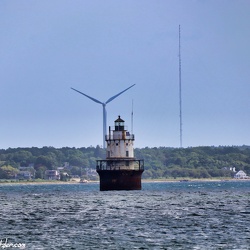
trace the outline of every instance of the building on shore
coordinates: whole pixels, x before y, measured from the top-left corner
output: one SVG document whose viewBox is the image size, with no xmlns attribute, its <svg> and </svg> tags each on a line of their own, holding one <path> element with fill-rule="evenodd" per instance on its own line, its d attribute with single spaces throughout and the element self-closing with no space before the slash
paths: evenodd
<svg viewBox="0 0 250 250">
<path fill-rule="evenodd" d="M 30 171 L 20 171 L 16 174 L 15 179 L 18 180 L 31 180 L 33 176 L 32 175 Z"/>
<path fill-rule="evenodd" d="M 248 179 L 249 178 L 245 172 L 241 170 L 237 172 L 234 176 L 235 179 Z"/>
<path fill-rule="evenodd" d="M 50 180 L 60 180 L 60 172 L 56 170 L 46 170 L 45 173 L 45 179 Z"/>
</svg>

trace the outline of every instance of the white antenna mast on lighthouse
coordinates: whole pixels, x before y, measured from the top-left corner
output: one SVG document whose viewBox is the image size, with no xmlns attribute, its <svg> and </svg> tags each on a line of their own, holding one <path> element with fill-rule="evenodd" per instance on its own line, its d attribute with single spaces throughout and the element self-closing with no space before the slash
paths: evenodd
<svg viewBox="0 0 250 250">
<path fill-rule="evenodd" d="M 181 33 L 180 24 L 179 27 L 179 102 L 180 114 L 179 112 L 180 120 L 180 146 L 182 149 L 182 94 L 181 77 Z"/>
<path fill-rule="evenodd" d="M 131 134 L 133 134 L 133 98 L 132 100 L 132 106 L 131 119 Z"/>
</svg>

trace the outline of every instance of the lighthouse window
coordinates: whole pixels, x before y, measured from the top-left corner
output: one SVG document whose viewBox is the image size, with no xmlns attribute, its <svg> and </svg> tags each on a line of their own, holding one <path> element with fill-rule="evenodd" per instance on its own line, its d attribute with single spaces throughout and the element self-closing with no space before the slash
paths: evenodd
<svg viewBox="0 0 250 250">
<path fill-rule="evenodd" d="M 126 151 L 126 157 L 129 157 L 129 151 Z"/>
<path fill-rule="evenodd" d="M 116 143 L 116 146 L 118 146 L 118 143 Z"/>
<path fill-rule="evenodd" d="M 128 146 L 128 143 L 126 143 L 126 146 Z"/>
</svg>

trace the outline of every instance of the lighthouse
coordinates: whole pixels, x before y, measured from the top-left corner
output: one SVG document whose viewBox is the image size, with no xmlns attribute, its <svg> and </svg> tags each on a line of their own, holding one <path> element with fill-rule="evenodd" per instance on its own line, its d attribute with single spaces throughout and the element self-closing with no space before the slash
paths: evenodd
<svg viewBox="0 0 250 250">
<path fill-rule="evenodd" d="M 114 127 L 109 127 L 108 135 L 105 136 L 106 146 L 106 160 L 97 160 L 97 164 L 96 169 L 99 175 L 100 179 L 100 191 L 117 190 L 141 190 L 141 176 L 144 170 L 144 160 L 139 160 L 134 157 L 134 151 L 133 147 L 135 136 L 126 129 L 125 122 L 120 116 L 114 122 Z"/>
</svg>

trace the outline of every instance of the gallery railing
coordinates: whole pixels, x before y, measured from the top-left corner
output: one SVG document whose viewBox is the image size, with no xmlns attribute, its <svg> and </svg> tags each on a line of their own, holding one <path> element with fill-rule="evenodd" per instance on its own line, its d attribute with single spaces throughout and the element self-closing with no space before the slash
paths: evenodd
<svg viewBox="0 0 250 250">
<path fill-rule="evenodd" d="M 96 170 L 98 171 L 103 170 L 128 170 L 143 171 L 144 169 L 144 160 L 139 160 L 135 159 L 129 160 L 130 159 L 122 160 L 112 160 L 108 159 L 106 160 L 97 160 Z M 134 164 L 131 164 L 132 163 Z"/>
</svg>

